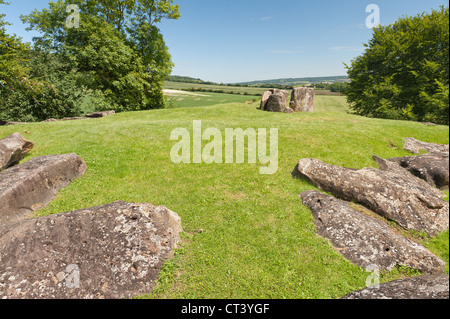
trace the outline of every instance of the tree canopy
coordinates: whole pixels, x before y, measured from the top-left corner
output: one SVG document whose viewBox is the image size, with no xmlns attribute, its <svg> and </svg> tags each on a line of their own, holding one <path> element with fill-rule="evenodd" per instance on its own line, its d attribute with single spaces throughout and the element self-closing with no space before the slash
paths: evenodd
<svg viewBox="0 0 450 319">
<path fill-rule="evenodd" d="M 366 116 L 404 120 L 426 121 L 448 125 L 449 109 L 449 8 L 440 7 L 440 10 L 434 10 L 430 13 L 425 13 L 412 17 L 403 17 L 393 24 L 374 28 L 373 37 L 366 46 L 364 54 L 354 59 L 348 68 L 348 74 L 352 81 L 346 91 L 347 97 L 353 111 L 358 114 Z"/>
<path fill-rule="evenodd" d="M 162 91 L 164 81 L 170 74 L 173 66 L 167 46 L 157 24 L 164 19 L 176 19 L 180 18 L 179 7 L 170 0 L 59 0 L 50 3 L 48 8 L 33 11 L 29 14 L 21 16 L 23 22 L 29 24 L 28 30 L 39 31 L 39 36 L 33 39 L 33 47 L 23 44 L 20 38 L 6 34 L 4 15 L 0 15 L 0 87 L 3 99 L 0 103 L 1 116 L 8 120 L 41 120 L 51 117 L 79 116 L 81 103 L 88 97 L 91 105 L 97 110 L 111 109 L 118 111 L 129 111 L 162 108 L 166 105 Z M 72 25 L 67 22 L 76 14 L 77 23 Z M 0 0 L 0 4 L 7 4 L 4 0 Z"/>
</svg>

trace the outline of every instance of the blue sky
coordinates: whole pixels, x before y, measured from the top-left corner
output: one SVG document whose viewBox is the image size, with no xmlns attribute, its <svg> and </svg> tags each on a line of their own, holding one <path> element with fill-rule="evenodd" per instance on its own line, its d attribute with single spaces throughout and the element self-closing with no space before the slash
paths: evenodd
<svg viewBox="0 0 450 319">
<path fill-rule="evenodd" d="M 190 76 L 211 81 L 227 83 L 293 77 L 346 75 L 346 71 L 343 63 L 348 63 L 363 52 L 363 44 L 370 40 L 372 33 L 365 24 L 370 13 L 366 13 L 366 7 L 370 4 L 377 4 L 380 9 L 381 24 L 388 24 L 405 15 L 412 15 L 437 9 L 442 5 L 448 6 L 450 1 L 442 0 L 316 0 L 312 1 L 294 0 L 174 0 L 179 4 L 182 17 L 178 20 L 165 21 L 159 25 L 170 51 L 175 67 L 172 74 Z M 0 12 L 6 14 L 6 20 L 14 25 L 7 28 L 10 33 L 15 33 L 30 43 L 34 33 L 27 32 L 19 17 L 36 9 L 47 7 L 49 0 L 7 0 L 12 4 L 0 7 Z"/>
</svg>

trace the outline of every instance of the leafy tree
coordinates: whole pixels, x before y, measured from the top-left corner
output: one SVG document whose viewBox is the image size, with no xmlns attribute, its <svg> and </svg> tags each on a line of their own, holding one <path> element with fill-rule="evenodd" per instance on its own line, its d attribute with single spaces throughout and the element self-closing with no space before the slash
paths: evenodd
<svg viewBox="0 0 450 319">
<path fill-rule="evenodd" d="M 373 37 L 366 46 L 365 53 L 352 61 L 351 66 L 347 66 L 349 76 L 352 80 L 345 92 L 352 109 L 355 113 L 366 116 L 404 120 L 427 121 L 449 125 L 449 8 L 440 7 L 440 10 L 434 10 L 429 14 L 424 13 L 413 17 L 403 17 L 391 25 L 378 27 L 373 30 Z"/>
<path fill-rule="evenodd" d="M 165 78 L 170 74 L 173 66 L 169 52 L 160 31 L 155 25 L 163 19 L 179 19 L 179 6 L 173 4 L 173 0 L 93 0 L 89 1 L 75 0 L 60 0 L 50 3 L 50 9 L 36 10 L 27 16 L 23 16 L 22 20 L 30 24 L 30 28 L 41 32 L 43 36 L 35 38 L 35 48 L 47 52 L 54 52 L 70 64 L 72 68 L 86 75 L 84 84 L 92 91 L 98 108 L 109 108 L 118 111 L 131 111 L 165 107 L 165 103 L 162 91 Z M 66 7 L 74 3 L 80 8 L 80 28 L 68 28 L 65 23 L 68 15 Z"/>
</svg>

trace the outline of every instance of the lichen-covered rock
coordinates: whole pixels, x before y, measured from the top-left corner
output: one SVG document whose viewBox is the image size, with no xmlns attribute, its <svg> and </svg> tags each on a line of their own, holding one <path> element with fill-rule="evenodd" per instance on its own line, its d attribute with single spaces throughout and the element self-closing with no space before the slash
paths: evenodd
<svg viewBox="0 0 450 319">
<path fill-rule="evenodd" d="M 151 292 L 154 287 L 160 268 L 166 259 L 170 257 L 180 239 L 179 235 L 182 230 L 180 217 L 175 213 L 162 206 L 158 207 L 145 203 L 133 204 L 122 202 L 117 202 L 106 205 L 34 219 L 0 225 L 0 298 L 27 299 L 42 299 L 129 298 Z"/>
<path fill-rule="evenodd" d="M 315 89 L 306 87 L 293 88 L 291 96 L 290 107 L 296 112 L 314 112 L 315 102 Z"/>
<path fill-rule="evenodd" d="M 342 299 L 419 299 L 423 300 L 426 299 L 449 299 L 449 276 L 444 274 L 440 275 L 428 275 L 404 279 L 394 281 L 379 285 L 379 287 L 375 286 L 358 291 L 350 293 L 343 297 Z"/>
<path fill-rule="evenodd" d="M 449 152 L 432 152 L 434 153 L 416 156 L 408 156 L 396 158 L 390 158 L 389 160 L 398 164 L 406 169 L 413 174 L 423 179 L 433 186 L 439 188 L 449 187 Z"/>
<path fill-rule="evenodd" d="M 289 92 L 285 90 L 271 89 L 273 90 L 266 91 L 263 95 L 261 103 L 261 110 L 267 111 L 270 112 L 284 112 L 286 108 L 287 104 L 287 100 L 289 96 Z"/>
<path fill-rule="evenodd" d="M 353 209 L 345 202 L 317 191 L 308 191 L 301 194 L 304 205 L 310 208 L 316 220 L 315 224 L 319 235 L 328 239 L 339 253 L 355 264 L 364 268 L 375 265 L 381 270 L 390 271 L 399 265 L 411 267 L 426 273 L 442 273 L 445 269 L 445 262 L 423 247 L 418 244 L 408 240 L 404 237 L 393 232 L 383 221 L 375 219 Z"/>
<path fill-rule="evenodd" d="M 28 140 L 19 133 L 15 133 L 0 140 L 0 171 L 18 163 L 33 147 L 34 143 Z"/>
<path fill-rule="evenodd" d="M 409 151 L 414 154 L 420 154 L 421 150 L 426 151 L 430 153 L 439 152 L 437 153 L 444 152 L 449 152 L 449 145 L 440 144 L 423 142 L 418 140 L 414 138 L 406 138 L 405 141 L 404 149 Z"/>
<path fill-rule="evenodd" d="M 85 161 L 80 157 L 75 154 L 66 154 L 62 155 L 55 155 L 36 157 L 27 162 L 7 169 L 7 170 L 0 172 L 0 225 L 4 223 L 11 222 L 24 218 L 31 213 L 47 205 L 56 195 L 59 190 L 67 186 L 74 180 L 84 175 L 87 168 Z"/>
<path fill-rule="evenodd" d="M 316 159 L 306 159 L 299 160 L 298 169 L 301 175 L 305 176 L 319 188 L 347 201 L 355 201 L 366 206 L 387 219 L 393 220 L 406 229 L 419 231 L 423 231 L 432 236 L 449 229 L 449 203 L 442 199 L 430 185 L 425 186 L 407 175 L 389 171 L 385 171 L 372 168 L 366 168 L 359 170 L 341 167 L 328 164 Z"/>
</svg>

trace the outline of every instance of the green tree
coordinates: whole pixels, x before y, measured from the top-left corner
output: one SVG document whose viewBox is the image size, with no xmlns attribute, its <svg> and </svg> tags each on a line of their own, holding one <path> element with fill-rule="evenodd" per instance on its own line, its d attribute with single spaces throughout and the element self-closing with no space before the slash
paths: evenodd
<svg viewBox="0 0 450 319">
<path fill-rule="evenodd" d="M 171 72 L 173 66 L 169 52 L 160 31 L 155 25 L 163 19 L 179 19 L 179 6 L 173 4 L 173 0 L 94 0 L 90 1 L 74 0 L 61 0 L 50 3 L 49 9 L 37 10 L 26 16 L 21 17 L 23 21 L 30 24 L 30 28 L 41 32 L 42 36 L 35 39 L 35 48 L 47 52 L 54 52 L 60 56 L 76 70 L 86 75 L 84 85 L 93 92 L 96 99 L 107 100 L 96 104 L 101 108 L 109 108 L 118 111 L 131 111 L 165 107 L 164 97 L 162 92 L 164 81 Z M 66 9 L 69 4 L 77 4 L 80 10 L 80 28 L 67 28 L 66 23 L 67 14 Z"/>
<path fill-rule="evenodd" d="M 365 53 L 353 60 L 347 68 L 349 77 L 352 81 L 348 86 L 345 93 L 353 111 L 357 114 L 366 116 L 404 120 L 427 121 L 449 125 L 449 107 L 449 8 L 440 7 L 440 10 L 433 10 L 430 14 L 425 13 L 412 17 L 404 17 L 390 25 L 377 27 L 373 31 L 373 37 L 366 46 Z"/>
</svg>

